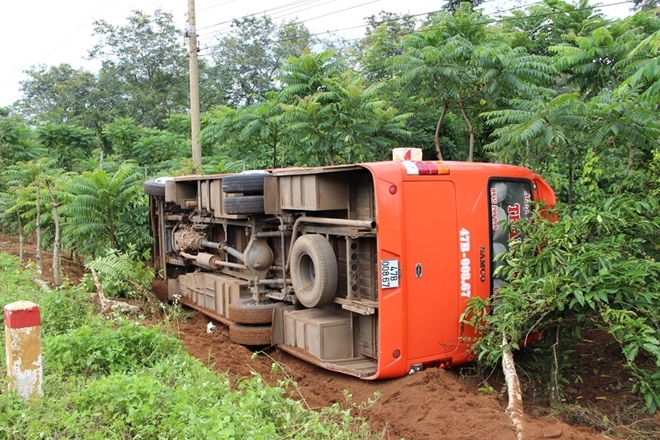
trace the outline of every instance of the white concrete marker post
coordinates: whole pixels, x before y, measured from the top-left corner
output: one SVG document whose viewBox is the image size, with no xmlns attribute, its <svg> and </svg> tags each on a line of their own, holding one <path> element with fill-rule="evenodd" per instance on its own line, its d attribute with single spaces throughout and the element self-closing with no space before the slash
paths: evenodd
<svg viewBox="0 0 660 440">
<path fill-rule="evenodd" d="M 27 301 L 18 301 L 4 306 L 4 318 L 5 322 L 7 375 L 15 380 L 9 381 L 9 388 L 15 390 L 22 399 L 27 400 L 32 397 L 43 397 L 42 382 L 43 376 L 40 331 L 40 312 L 37 304 Z"/>
</svg>

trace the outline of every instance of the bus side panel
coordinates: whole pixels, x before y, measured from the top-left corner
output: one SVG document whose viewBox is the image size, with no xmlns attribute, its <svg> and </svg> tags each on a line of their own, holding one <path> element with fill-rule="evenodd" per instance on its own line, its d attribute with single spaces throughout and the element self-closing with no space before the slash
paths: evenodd
<svg viewBox="0 0 660 440">
<path fill-rule="evenodd" d="M 378 289 L 379 293 L 378 306 L 378 372 L 370 379 L 379 379 L 400 377 L 408 372 L 408 368 L 405 356 L 404 319 L 406 314 L 403 290 L 403 286 L 400 281 L 396 287 L 383 288 L 382 275 L 382 262 L 388 260 L 398 260 L 401 269 L 402 244 L 403 232 L 401 224 L 403 220 L 401 191 L 397 190 L 392 195 L 391 188 L 401 188 L 401 166 L 397 164 L 375 174 L 374 185 L 376 205 L 376 216 L 378 236 Z"/>
<path fill-rule="evenodd" d="M 449 181 L 417 182 L 404 183 L 404 223 L 406 256 L 402 280 L 406 287 L 407 314 L 406 318 L 407 340 L 407 357 L 411 364 L 445 358 L 458 348 L 459 328 L 458 303 L 460 295 L 459 250 L 459 229 L 457 225 L 456 198 L 454 184 Z"/>
</svg>

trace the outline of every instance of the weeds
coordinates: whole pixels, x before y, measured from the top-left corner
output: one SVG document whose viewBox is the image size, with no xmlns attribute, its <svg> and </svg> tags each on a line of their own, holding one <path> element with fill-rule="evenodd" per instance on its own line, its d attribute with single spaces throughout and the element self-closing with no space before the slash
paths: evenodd
<svg viewBox="0 0 660 440">
<path fill-rule="evenodd" d="M 290 377 L 271 387 L 256 373 L 233 386 L 228 376 L 210 371 L 198 360 L 185 353 L 179 340 L 162 331 L 160 327 L 148 328 L 125 318 L 112 319 L 90 315 L 92 308 L 84 289 L 78 288 L 41 291 L 32 285 L 33 274 L 22 270 L 16 259 L 0 254 L 0 262 L 6 269 L 0 276 L 0 301 L 4 304 L 20 299 L 28 299 L 41 304 L 42 316 L 44 375 L 44 397 L 26 403 L 11 392 L 0 392 L 0 439 L 50 438 L 71 439 L 177 438 L 196 439 L 218 438 L 345 439 L 349 440 L 382 438 L 382 433 L 374 435 L 360 413 L 362 406 L 349 404 L 346 408 L 337 404 L 317 411 L 309 409 L 305 403 L 290 397 L 291 389 L 298 389 Z M 162 309 L 167 321 L 173 323 L 188 316 L 177 303 Z"/>
</svg>

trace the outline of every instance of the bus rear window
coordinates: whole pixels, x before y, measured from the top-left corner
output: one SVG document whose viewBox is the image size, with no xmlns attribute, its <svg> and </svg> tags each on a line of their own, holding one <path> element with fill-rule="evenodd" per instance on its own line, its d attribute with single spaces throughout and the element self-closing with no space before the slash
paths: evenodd
<svg viewBox="0 0 660 440">
<path fill-rule="evenodd" d="M 498 267 L 504 263 L 497 261 L 496 257 L 509 249 L 509 241 L 514 239 L 519 235 L 517 231 L 509 227 L 507 220 L 512 221 L 529 218 L 531 214 L 532 188 L 531 182 L 524 180 L 493 179 L 489 183 L 490 205 L 491 257 L 491 274 Z M 500 287 L 504 284 L 503 280 L 493 277 L 492 293 L 496 294 Z"/>
</svg>

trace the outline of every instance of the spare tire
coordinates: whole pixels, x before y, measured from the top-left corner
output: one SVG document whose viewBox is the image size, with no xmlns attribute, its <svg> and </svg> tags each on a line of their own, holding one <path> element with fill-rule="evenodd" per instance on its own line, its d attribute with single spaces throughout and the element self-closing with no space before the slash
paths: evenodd
<svg viewBox="0 0 660 440">
<path fill-rule="evenodd" d="M 227 197 L 224 201 L 224 209 L 227 214 L 264 214 L 264 195 L 254 195 L 252 196 L 245 196 Z"/>
<path fill-rule="evenodd" d="M 336 294 L 338 279 L 338 268 L 335 254 L 332 246 L 324 236 L 316 234 L 302 235 L 294 243 L 291 255 L 291 278 L 296 297 L 302 305 L 309 308 L 322 307 L 332 302 Z"/>
<path fill-rule="evenodd" d="M 265 177 L 270 175 L 270 173 L 263 171 L 265 172 L 251 172 L 238 174 L 227 176 L 222 178 L 222 188 L 225 193 L 241 193 L 247 195 L 259 195 L 264 193 L 264 181 Z"/>
</svg>

